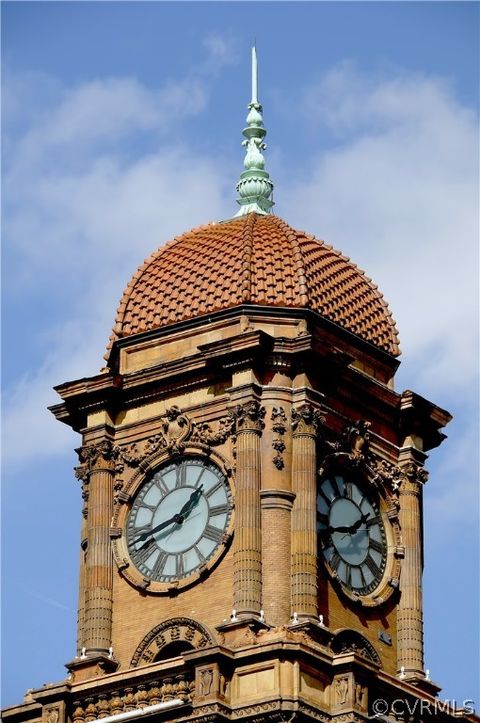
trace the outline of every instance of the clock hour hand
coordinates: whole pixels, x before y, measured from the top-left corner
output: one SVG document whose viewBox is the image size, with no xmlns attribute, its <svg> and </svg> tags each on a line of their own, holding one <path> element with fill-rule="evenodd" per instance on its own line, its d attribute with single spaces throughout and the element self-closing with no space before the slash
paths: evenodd
<svg viewBox="0 0 480 723">
<path fill-rule="evenodd" d="M 178 516 L 182 518 L 182 523 L 186 516 L 190 513 L 193 508 L 197 503 L 202 493 L 203 485 L 200 485 L 200 487 L 194 490 L 187 501 L 183 506 Z"/>
<path fill-rule="evenodd" d="M 362 514 L 360 518 L 354 523 L 352 532 L 356 532 L 359 529 L 362 524 L 366 522 L 370 515 L 370 513 L 364 513 L 366 514 Z"/>
<path fill-rule="evenodd" d="M 159 524 L 153 528 L 139 535 L 134 542 L 134 544 L 147 540 L 153 535 L 167 527 L 173 523 L 178 524 L 182 524 L 186 517 L 197 503 L 202 493 L 203 484 L 198 489 L 194 490 L 185 504 L 184 504 L 179 513 L 177 513 L 170 518 Z"/>
</svg>

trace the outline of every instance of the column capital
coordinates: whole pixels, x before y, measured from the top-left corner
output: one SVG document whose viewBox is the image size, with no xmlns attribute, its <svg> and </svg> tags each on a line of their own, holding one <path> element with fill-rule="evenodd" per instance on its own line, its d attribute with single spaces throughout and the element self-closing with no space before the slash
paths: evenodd
<svg viewBox="0 0 480 723">
<path fill-rule="evenodd" d="M 244 431 L 253 431 L 261 433 L 265 426 L 264 418 L 266 413 L 265 408 L 258 402 L 260 401 L 254 399 L 236 406 L 231 413 L 235 421 L 237 434 Z"/>
<path fill-rule="evenodd" d="M 112 441 L 109 439 L 105 439 L 98 442 L 82 446 L 77 450 L 80 461 L 82 465 L 86 465 L 87 470 L 90 472 L 97 467 L 102 467 L 107 463 L 113 463 L 114 446 Z M 85 473 L 85 467 L 81 472 Z"/>
<path fill-rule="evenodd" d="M 291 421 L 293 433 L 294 436 L 305 435 L 315 437 L 326 420 L 321 413 L 319 408 L 309 403 L 304 403 L 291 409 Z"/>
</svg>

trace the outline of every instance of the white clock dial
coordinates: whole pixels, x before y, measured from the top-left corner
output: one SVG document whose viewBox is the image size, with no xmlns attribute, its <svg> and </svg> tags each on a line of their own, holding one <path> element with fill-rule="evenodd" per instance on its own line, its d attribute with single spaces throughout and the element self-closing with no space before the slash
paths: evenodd
<svg viewBox="0 0 480 723">
<path fill-rule="evenodd" d="M 317 498 L 317 527 L 323 555 L 330 569 L 347 589 L 360 595 L 367 595 L 377 588 L 383 577 L 387 556 L 387 548 L 385 530 L 377 505 L 356 483 L 340 474 L 332 474 L 321 482 Z"/>
<path fill-rule="evenodd" d="M 160 582 L 170 582 L 188 577 L 207 563 L 221 544 L 229 524 L 231 513 L 231 493 L 225 478 L 221 471 L 208 460 L 192 457 L 166 465 L 156 472 L 143 486 L 134 500 L 127 521 L 126 537 L 130 558 L 143 577 Z"/>
</svg>

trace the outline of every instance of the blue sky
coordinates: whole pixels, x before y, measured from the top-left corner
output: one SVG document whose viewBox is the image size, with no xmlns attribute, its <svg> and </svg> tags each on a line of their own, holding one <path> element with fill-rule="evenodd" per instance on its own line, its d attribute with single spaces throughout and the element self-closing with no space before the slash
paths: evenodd
<svg viewBox="0 0 480 723">
<path fill-rule="evenodd" d="M 3 90 L 3 458 L 2 511 L 3 639 L 2 704 L 19 702 L 27 688 L 64 678 L 64 665 L 75 653 L 76 588 L 81 500 L 73 472 L 79 438 L 52 418 L 45 408 L 56 401 L 52 385 L 98 371 L 123 287 L 145 256 L 174 235 L 203 222 L 230 217 L 235 212 L 235 184 L 242 167 L 241 133 L 248 103 L 250 46 L 256 37 L 260 61 L 260 93 L 267 130 L 267 167 L 275 184 L 276 214 L 341 249 L 372 276 L 388 300 L 399 328 L 403 354 L 396 389 L 410 388 L 454 413 L 445 444 L 429 459 L 430 480 L 425 489 L 425 611 L 426 663 L 447 698 L 479 700 L 478 686 L 478 271 L 478 4 L 466 2 L 385 3 L 311 2 L 302 3 L 4 2 L 2 6 Z"/>
</svg>

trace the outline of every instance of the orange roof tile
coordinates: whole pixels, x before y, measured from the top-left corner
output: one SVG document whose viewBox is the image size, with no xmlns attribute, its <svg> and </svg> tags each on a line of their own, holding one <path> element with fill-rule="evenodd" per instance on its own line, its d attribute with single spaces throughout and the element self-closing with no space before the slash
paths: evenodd
<svg viewBox="0 0 480 723">
<path fill-rule="evenodd" d="M 110 341 L 245 303 L 260 305 L 311 309 L 361 338 L 394 355 L 399 355 L 398 337 L 394 321 L 386 303 L 373 282 L 349 259 L 325 243 L 291 227 L 277 216 L 251 214 L 225 222 L 207 225 L 189 231 L 156 250 L 135 273 L 126 288 L 118 309 L 112 336 Z"/>
</svg>

